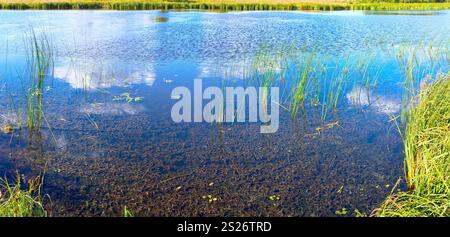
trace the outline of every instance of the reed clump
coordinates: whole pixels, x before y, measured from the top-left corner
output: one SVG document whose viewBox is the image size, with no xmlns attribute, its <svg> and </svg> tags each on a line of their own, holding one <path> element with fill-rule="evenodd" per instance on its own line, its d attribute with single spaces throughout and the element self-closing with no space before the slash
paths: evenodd
<svg viewBox="0 0 450 237">
<path fill-rule="evenodd" d="M 287 47 L 277 52 L 267 51 L 263 51 L 256 56 L 249 71 L 244 76 L 244 80 L 255 86 L 262 87 L 269 87 L 274 86 L 280 88 L 280 106 L 291 114 L 291 118 L 295 118 L 299 112 L 305 112 L 306 108 L 317 108 L 321 114 L 321 118 L 324 122 L 332 112 L 336 111 L 346 97 L 349 88 L 357 88 L 356 92 L 352 94 L 352 98 L 357 101 L 366 100 L 369 102 L 366 106 L 370 106 L 371 98 L 361 98 L 364 94 L 369 97 L 371 91 L 375 89 L 379 77 L 381 72 L 381 68 L 372 62 L 372 58 L 366 55 L 356 59 L 348 56 L 343 60 L 340 60 L 341 57 L 322 55 L 312 52 L 305 52 L 303 49 Z"/>
<path fill-rule="evenodd" d="M 418 100 L 417 106 L 406 112 L 406 128 L 403 136 L 405 156 L 405 177 L 408 189 L 405 191 L 390 195 L 379 208 L 374 211 L 373 216 L 421 217 L 424 216 L 450 216 L 450 73 L 445 74 L 447 75 L 437 78 L 435 82 L 428 86 L 423 85 L 417 98 Z"/>
<path fill-rule="evenodd" d="M 27 66 L 29 78 L 25 88 L 26 94 L 26 101 L 27 121 L 28 129 L 31 131 L 39 131 L 42 124 L 43 116 L 45 81 L 48 77 L 53 77 L 54 65 L 54 59 L 53 48 L 50 37 L 44 33 L 38 35 L 33 28 L 29 37 L 26 43 L 25 43 L 27 55 Z"/>
<path fill-rule="evenodd" d="M 43 177 L 38 176 L 38 177 L 29 180 L 25 185 L 22 183 L 22 179 L 18 173 L 16 176 L 16 183 L 13 185 L 9 183 L 7 179 L 0 178 L 0 217 L 46 217 L 47 213 L 43 207 L 43 199 L 41 195 L 41 191 L 43 182 Z"/>
</svg>

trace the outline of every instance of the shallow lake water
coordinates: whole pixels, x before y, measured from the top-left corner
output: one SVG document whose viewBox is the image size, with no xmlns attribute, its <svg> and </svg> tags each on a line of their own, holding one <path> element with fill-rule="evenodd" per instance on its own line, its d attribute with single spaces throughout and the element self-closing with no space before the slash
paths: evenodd
<svg viewBox="0 0 450 237">
<path fill-rule="evenodd" d="M 426 49 L 445 48 L 447 54 L 435 62 L 418 53 L 417 59 L 425 71 L 432 67 L 435 72 L 448 70 L 449 55 L 450 11 L 441 11 L 436 14 L 368 14 L 358 11 L 316 13 L 294 12 L 239 12 L 217 13 L 208 12 L 112 11 L 0 11 L 0 125 L 12 124 L 15 129 L 12 134 L 0 133 L 0 174 L 12 178 L 17 170 L 26 178 L 45 173 L 44 193 L 48 194 L 46 206 L 53 216 L 121 216 L 125 206 L 139 216 L 334 216 L 344 207 L 351 216 L 355 209 L 368 214 L 383 201 L 403 174 L 403 150 L 401 138 L 391 118 L 400 114 L 402 106 L 403 80 L 402 68 L 398 61 L 398 51 L 404 47 L 408 49 L 421 45 Z M 356 101 L 353 96 L 365 82 L 356 82 L 343 88 L 338 105 L 324 116 L 321 106 L 307 105 L 294 117 L 287 111 L 280 109 L 280 125 L 277 133 L 261 134 L 259 123 L 174 123 L 171 117 L 171 108 L 176 101 L 171 96 L 172 89 L 178 86 L 192 87 L 195 79 L 201 79 L 204 86 L 232 83 L 240 84 L 259 54 L 275 55 L 287 47 L 296 48 L 299 54 L 315 54 L 328 65 L 343 65 L 346 61 L 355 62 L 362 57 L 370 61 L 370 70 L 377 71 L 377 79 L 370 91 L 363 92 L 363 98 Z M 23 84 L 27 66 L 26 38 L 31 30 L 47 32 L 54 48 L 55 61 L 52 78 L 46 79 L 43 105 L 44 117 L 41 131 L 30 136 L 25 128 L 18 130 L 18 104 L 24 101 Z M 132 101 L 120 100 L 124 95 L 141 99 Z M 347 80 L 354 81 L 358 73 L 352 73 Z M 290 73 L 285 80 L 293 80 L 294 73 Z"/>
</svg>

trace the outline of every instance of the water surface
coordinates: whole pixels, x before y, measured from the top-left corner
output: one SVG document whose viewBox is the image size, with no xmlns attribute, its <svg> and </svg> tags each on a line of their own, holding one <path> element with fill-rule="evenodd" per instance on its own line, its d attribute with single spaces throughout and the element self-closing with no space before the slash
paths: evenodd
<svg viewBox="0 0 450 237">
<path fill-rule="evenodd" d="M 97 216 L 121 215 L 125 205 L 137 215 L 148 216 L 333 216 L 338 209 L 347 208 L 350 216 L 354 209 L 369 213 L 390 193 L 399 177 L 403 175 L 403 156 L 401 139 L 390 117 L 400 114 L 403 79 L 397 56 L 400 48 L 420 45 L 449 48 L 450 12 L 442 11 L 437 14 L 403 14 L 379 15 L 362 12 L 311 13 L 297 12 L 231 12 L 227 13 L 136 11 L 0 11 L 0 123 L 17 125 L 17 106 L 23 97 L 21 84 L 26 74 L 26 48 L 23 43 L 32 28 L 49 32 L 55 49 L 54 79 L 46 81 L 44 109 L 45 118 L 42 131 L 30 138 L 25 128 L 12 134 L 0 134 L 0 173 L 10 177 L 17 169 L 27 177 L 45 172 L 44 192 L 52 198 L 47 205 L 52 215 Z M 259 134 L 259 124 L 247 123 L 220 124 L 198 123 L 174 123 L 169 114 L 174 101 L 169 94 L 177 86 L 192 87 L 194 79 L 202 79 L 204 86 L 219 85 L 225 81 L 239 84 L 255 57 L 262 52 L 272 55 L 287 47 L 294 47 L 303 54 L 313 53 L 330 65 L 334 62 L 354 61 L 363 55 L 370 60 L 371 68 L 380 68 L 376 89 L 369 92 L 374 101 L 354 100 L 355 87 L 346 86 L 336 110 L 329 112 L 323 121 L 320 107 L 308 106 L 294 118 L 285 110 L 280 113 L 280 128 L 275 134 Z M 115 99 L 124 93 L 143 100 L 128 102 Z M 316 128 L 338 121 L 340 125 L 318 133 Z M 432 62 L 424 56 L 419 59 L 426 69 Z M 448 70 L 448 61 L 439 61 L 437 67 Z"/>
</svg>

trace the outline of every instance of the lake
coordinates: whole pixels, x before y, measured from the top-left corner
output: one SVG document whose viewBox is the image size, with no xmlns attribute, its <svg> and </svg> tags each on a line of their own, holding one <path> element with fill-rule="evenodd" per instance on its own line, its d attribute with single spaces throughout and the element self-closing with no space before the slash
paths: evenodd
<svg viewBox="0 0 450 237">
<path fill-rule="evenodd" d="M 395 120 L 409 105 L 405 103 L 405 72 L 410 72 L 420 79 L 432 78 L 448 70 L 450 50 L 450 11 L 434 11 L 427 14 L 409 14 L 402 12 L 375 14 L 362 11 L 318 12 L 230 12 L 222 13 L 193 11 L 0 11 L 0 126 L 12 126 L 13 132 L 0 132 L 0 174 L 13 181 L 17 170 L 25 180 L 42 173 L 45 177 L 43 192 L 48 195 L 46 205 L 53 216 L 121 216 L 125 206 L 139 216 L 320 216 L 353 215 L 354 209 L 369 214 L 393 191 L 405 188 L 404 182 L 397 182 L 403 175 L 403 144 Z M 243 122 L 215 123 L 199 122 L 177 123 L 172 120 L 171 109 L 178 99 L 171 95 L 173 88 L 182 86 L 192 89 L 195 79 L 201 79 L 204 87 L 244 86 L 265 84 L 280 87 L 279 129 L 274 133 L 260 133 L 260 123 Z M 47 74 L 38 96 L 30 88 L 30 62 L 36 59 L 30 56 L 30 43 L 33 33 L 51 45 L 53 62 Z M 39 131 L 31 131 L 27 125 L 27 100 L 40 96 L 43 114 Z M 411 88 L 418 88 L 422 82 L 416 80 Z"/>
</svg>

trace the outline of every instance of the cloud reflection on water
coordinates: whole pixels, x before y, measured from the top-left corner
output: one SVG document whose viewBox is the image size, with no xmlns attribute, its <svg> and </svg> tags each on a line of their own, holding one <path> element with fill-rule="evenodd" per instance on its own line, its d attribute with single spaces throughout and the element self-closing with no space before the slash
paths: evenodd
<svg viewBox="0 0 450 237">
<path fill-rule="evenodd" d="M 389 115 L 399 112 L 401 108 L 401 102 L 397 99 L 392 98 L 385 95 L 377 95 L 373 93 L 366 90 L 366 88 L 360 87 L 354 87 L 351 91 L 347 93 L 346 97 L 349 103 L 354 106 L 369 106 L 379 113 L 383 113 Z"/>
<path fill-rule="evenodd" d="M 80 66 L 72 64 L 67 64 L 55 67 L 54 72 L 55 77 L 67 82 L 73 89 L 83 89 L 87 90 L 104 89 L 115 87 L 123 87 L 135 84 L 140 84 L 150 86 L 154 85 L 155 77 L 155 73 L 152 67 L 148 66 L 143 66 L 139 67 L 130 65 L 123 66 L 123 64 L 111 62 L 106 65 L 100 63 L 92 62 L 92 64 Z"/>
</svg>

